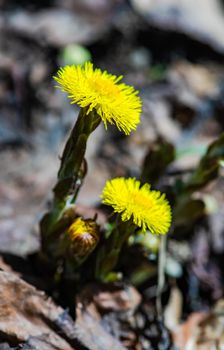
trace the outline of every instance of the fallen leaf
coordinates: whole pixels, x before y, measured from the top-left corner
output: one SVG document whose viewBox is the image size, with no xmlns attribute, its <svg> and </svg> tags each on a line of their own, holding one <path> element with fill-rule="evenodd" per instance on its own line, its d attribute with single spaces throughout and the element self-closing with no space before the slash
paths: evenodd
<svg viewBox="0 0 224 350">
<path fill-rule="evenodd" d="M 94 41 L 106 31 L 105 21 L 99 17 L 97 22 L 95 22 L 85 19 L 85 17 L 68 10 L 58 8 L 60 9 L 47 9 L 34 12 L 36 13 L 25 11 L 26 10 L 13 12 L 8 16 L 7 29 L 37 40 L 44 41 L 50 45 L 58 47 L 62 47 L 69 44 L 74 43 L 86 44 Z M 82 31 L 79 30 L 81 26 Z"/>
<path fill-rule="evenodd" d="M 93 284 L 86 287 L 79 296 L 77 303 L 76 317 L 76 324 L 77 336 L 84 345 L 88 347 L 92 344 L 91 350 L 120 350 L 125 349 L 119 340 L 107 333 L 106 329 L 110 329 L 111 328 L 108 322 L 110 318 L 109 315 L 113 315 L 117 313 L 118 318 L 121 313 L 124 317 L 133 314 L 141 302 L 141 297 L 135 288 L 129 285 L 96 285 Z M 118 319 L 113 321 L 114 325 L 118 320 Z"/>
<path fill-rule="evenodd" d="M 193 335 L 200 321 L 204 319 L 206 317 L 206 313 L 201 312 L 197 312 L 190 315 L 186 322 L 176 328 L 176 329 L 173 333 L 173 339 L 174 343 L 178 346 L 180 350 L 196 350 L 196 348 L 187 348 L 187 342 L 188 344 L 190 338 L 194 336 Z"/>
<path fill-rule="evenodd" d="M 218 349 L 220 350 L 224 348 L 224 300 L 220 299 L 216 304 L 212 311 L 208 312 L 199 312 L 191 314 L 187 320 L 182 325 L 178 326 L 173 334 L 173 339 L 177 346 L 179 346 L 180 350 L 205 350 Z"/>
<path fill-rule="evenodd" d="M 134 287 L 130 286 L 126 286 L 125 288 L 111 288 L 111 290 L 98 290 L 98 293 L 93 296 L 93 299 L 96 306 L 100 309 L 106 311 L 133 311 L 138 307 L 141 301 L 141 297 L 140 295 Z"/>
<path fill-rule="evenodd" d="M 78 302 L 78 306 L 76 310 L 76 316 L 77 314 L 76 323 L 76 333 L 77 337 L 82 344 L 91 350 L 125 350 L 125 347 L 102 327 L 99 321 L 94 317 L 92 315 L 87 308 L 84 308 L 82 304 Z"/>
<path fill-rule="evenodd" d="M 42 339 L 42 343 L 47 336 L 47 345 L 50 345 L 45 349 L 71 350 L 75 347 L 71 347 L 68 342 L 55 332 L 55 327 L 57 323 L 57 320 L 64 311 L 61 307 L 55 305 L 51 299 L 46 297 L 46 295 L 32 286 L 25 282 L 14 274 L 4 271 L 0 271 L 0 332 L 6 340 L 13 344 L 25 343 L 33 337 L 34 338 Z M 41 350 L 45 350 L 43 346 Z"/>
<path fill-rule="evenodd" d="M 186 34 L 193 38 L 211 46 L 214 49 L 222 53 L 224 52 L 224 39 L 223 35 L 224 27 L 224 13 L 223 13 L 221 1 L 217 0 L 196 0 L 198 1 L 190 0 L 131 0 L 134 7 L 150 24 L 167 31 L 168 30 Z"/>
</svg>

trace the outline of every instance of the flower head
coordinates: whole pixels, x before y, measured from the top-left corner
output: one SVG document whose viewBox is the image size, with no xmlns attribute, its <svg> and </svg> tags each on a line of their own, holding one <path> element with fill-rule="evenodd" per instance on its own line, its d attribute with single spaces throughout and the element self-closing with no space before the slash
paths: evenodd
<svg viewBox="0 0 224 350">
<path fill-rule="evenodd" d="M 80 258 L 81 257 L 88 256 L 96 246 L 99 240 L 99 228 L 95 221 L 90 219 L 86 220 L 83 219 L 79 217 L 71 224 L 66 233 L 68 236 L 70 243 L 70 247 L 73 255 Z"/>
<path fill-rule="evenodd" d="M 150 185 L 145 184 L 140 188 L 140 182 L 133 178 L 116 178 L 107 182 L 102 194 L 103 202 L 104 204 L 112 206 L 115 212 L 120 213 L 122 221 L 132 220 L 134 224 L 141 228 L 144 233 L 148 228 L 152 233 L 161 234 L 166 234 L 168 231 L 171 224 L 171 211 L 170 206 L 164 195 L 157 191 L 150 191 Z"/>
<path fill-rule="evenodd" d="M 140 121 L 141 105 L 141 101 L 133 87 L 125 85 L 124 83 L 119 83 L 122 78 L 122 76 L 117 77 L 99 69 L 93 69 L 93 64 L 87 61 L 84 66 L 80 65 L 67 66 L 60 68 L 57 75 L 54 79 L 59 83 L 59 86 L 63 91 L 68 93 L 68 97 L 73 101 L 70 103 L 76 103 L 82 108 L 87 107 L 87 114 L 95 109 L 107 129 L 107 122 L 114 124 L 126 134 L 130 134 L 131 131 L 136 129 L 137 126 Z"/>
</svg>

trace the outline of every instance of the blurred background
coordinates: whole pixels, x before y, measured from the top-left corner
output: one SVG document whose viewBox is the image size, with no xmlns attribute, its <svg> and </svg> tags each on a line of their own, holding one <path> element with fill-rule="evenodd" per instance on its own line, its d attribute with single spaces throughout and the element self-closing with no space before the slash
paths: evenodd
<svg viewBox="0 0 224 350">
<path fill-rule="evenodd" d="M 79 197 L 80 207 L 83 212 L 100 202 L 100 194 L 107 178 L 118 176 L 139 176 L 141 166 L 147 153 L 159 142 L 172 145 L 175 150 L 175 156 L 167 171 L 166 175 L 155 187 L 165 187 L 172 184 L 179 175 L 184 177 L 197 167 L 200 159 L 205 153 L 208 145 L 220 135 L 224 127 L 224 5 L 222 0 L 53 0 L 14 1 L 0 0 L 0 251 L 23 256 L 35 252 L 39 248 L 38 222 L 50 198 L 59 165 L 59 158 L 67 135 L 76 118 L 78 109 L 70 104 L 66 96 L 54 87 L 53 76 L 59 67 L 68 64 L 79 64 L 91 59 L 94 65 L 117 75 L 123 75 L 125 83 L 132 85 L 139 90 L 143 103 L 142 121 L 136 132 L 127 137 L 120 135 L 110 126 L 106 132 L 102 125 L 90 139 L 87 155 L 89 167 L 88 174 Z M 175 241 L 171 247 L 170 274 L 172 279 L 184 276 L 182 287 L 187 283 L 191 300 L 190 311 L 206 310 L 223 297 L 224 218 L 223 175 L 221 169 L 219 174 L 202 192 L 196 191 L 193 198 L 203 198 L 203 214 L 197 207 L 180 218 L 179 238 L 174 234 Z M 181 229 L 193 217 L 193 226 L 185 230 Z"/>
</svg>

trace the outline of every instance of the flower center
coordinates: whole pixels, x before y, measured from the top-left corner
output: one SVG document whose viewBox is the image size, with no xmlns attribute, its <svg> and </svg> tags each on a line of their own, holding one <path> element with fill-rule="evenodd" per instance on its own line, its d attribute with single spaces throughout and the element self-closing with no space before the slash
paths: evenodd
<svg viewBox="0 0 224 350">
<path fill-rule="evenodd" d="M 136 207 L 141 208 L 143 210 L 148 210 L 153 205 L 152 200 L 151 200 L 145 195 L 139 192 L 138 192 L 136 193 L 135 193 L 133 197 L 133 201 Z"/>
<path fill-rule="evenodd" d="M 119 93 L 119 89 L 118 88 L 114 82 L 109 80 L 102 77 L 98 77 L 92 81 L 92 86 L 94 91 L 102 96 L 109 97 L 117 97 Z"/>
</svg>

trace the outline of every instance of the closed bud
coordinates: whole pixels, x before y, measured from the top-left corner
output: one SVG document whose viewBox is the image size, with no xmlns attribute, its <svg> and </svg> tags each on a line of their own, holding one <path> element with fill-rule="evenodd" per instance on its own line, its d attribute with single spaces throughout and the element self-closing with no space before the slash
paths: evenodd
<svg viewBox="0 0 224 350">
<path fill-rule="evenodd" d="M 72 256 L 73 257 L 78 260 L 82 260 L 88 257 L 88 256 L 95 248 L 98 243 L 99 239 L 99 227 L 94 220 L 90 219 L 85 220 L 81 218 L 77 218 L 69 227 L 66 233 L 69 239 L 69 251 Z"/>
</svg>

